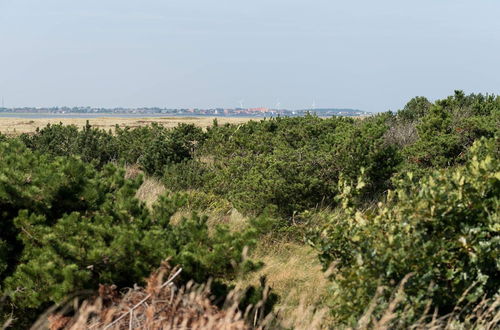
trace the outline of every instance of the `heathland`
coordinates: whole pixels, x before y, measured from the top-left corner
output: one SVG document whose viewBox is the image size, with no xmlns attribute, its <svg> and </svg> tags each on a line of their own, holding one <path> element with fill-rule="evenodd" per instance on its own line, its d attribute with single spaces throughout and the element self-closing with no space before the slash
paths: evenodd
<svg viewBox="0 0 500 330">
<path fill-rule="evenodd" d="M 20 134 L 0 135 L 0 297 L 0 322 L 15 328 L 26 328 L 38 319 L 37 326 L 58 329 L 103 328 L 250 329 L 255 328 L 300 329 L 341 328 L 370 329 L 414 328 L 493 329 L 500 323 L 500 96 L 456 92 L 451 96 L 431 103 L 424 96 L 411 99 L 402 110 L 361 118 L 284 117 L 228 123 L 218 119 L 197 126 L 189 121 L 170 126 L 160 122 L 101 128 L 98 121 L 78 125 L 52 124 Z"/>
</svg>

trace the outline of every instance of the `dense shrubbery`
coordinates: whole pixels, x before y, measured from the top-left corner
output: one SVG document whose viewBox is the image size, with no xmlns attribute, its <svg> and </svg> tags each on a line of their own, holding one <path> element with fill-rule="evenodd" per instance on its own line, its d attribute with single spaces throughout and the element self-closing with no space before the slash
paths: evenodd
<svg viewBox="0 0 500 330">
<path fill-rule="evenodd" d="M 76 126 L 72 125 L 65 126 L 61 124 L 53 125 L 49 125 L 41 129 L 37 129 L 36 133 L 32 135 L 22 134 L 21 139 L 29 148 L 51 156 L 58 156 L 79 155 L 84 162 L 95 162 L 100 168 L 109 162 L 118 160 L 118 153 L 116 141 L 110 133 L 105 131 L 94 128 L 88 124 L 80 131 Z"/>
<path fill-rule="evenodd" d="M 139 164 L 148 175 L 163 176 L 166 184 L 172 190 L 195 189 L 218 195 L 232 202 L 240 211 L 250 214 L 258 214 L 269 207 L 284 216 L 319 206 L 331 205 L 334 197 L 338 192 L 336 184 L 340 176 L 356 181 L 361 168 L 365 168 L 366 199 L 373 199 L 380 193 L 392 187 L 392 183 L 411 170 L 417 178 L 433 169 L 462 164 L 467 150 L 477 138 L 497 136 L 500 123 L 500 97 L 477 94 L 466 96 L 458 90 L 453 96 L 432 103 L 422 97 L 413 98 L 398 114 L 388 113 L 361 120 L 342 118 L 323 119 L 313 116 L 297 118 L 277 118 L 237 125 L 214 125 L 205 132 L 193 125 L 182 124 L 171 130 L 155 124 L 149 127 L 117 129 L 112 133 L 87 126 L 82 131 L 73 126 L 52 125 L 37 131 L 33 136 L 23 135 L 23 140 L 30 149 L 53 155 L 79 155 L 85 162 L 93 161 L 100 167 L 111 161 L 120 161 L 130 164 Z"/>
<path fill-rule="evenodd" d="M 418 176 L 433 168 L 441 168 L 463 163 L 467 149 L 472 145 L 475 140 L 481 137 L 493 137 L 498 135 L 500 124 L 500 97 L 476 95 L 465 96 L 461 91 L 456 91 L 455 95 L 430 105 L 419 98 L 410 102 L 408 107 L 396 116 L 397 120 L 406 121 L 408 117 L 415 118 L 411 121 L 416 128 L 418 139 L 404 148 L 402 153 L 406 161 L 401 166 L 401 173 L 412 171 Z M 409 116 L 409 112 L 414 115 Z"/>
<path fill-rule="evenodd" d="M 174 226 L 170 223 L 171 216 L 185 201 L 183 196 L 161 197 L 150 212 L 134 195 L 141 182 L 140 178 L 132 181 L 124 179 L 124 171 L 108 163 L 100 172 L 78 159 L 70 157 L 54 157 L 30 151 L 16 141 L 0 144 L 0 281 L 3 294 L 8 296 L 15 310 L 40 307 L 52 302 L 59 302 L 72 293 L 85 289 L 95 289 L 99 283 L 113 283 L 121 287 L 140 282 L 166 258 L 171 258 L 171 263 L 183 265 L 186 278 L 204 281 L 211 277 L 222 278 L 234 275 L 242 260 L 242 248 L 254 243 L 258 231 L 252 226 L 239 233 L 232 233 L 222 226 L 209 232 L 205 217 L 193 215 Z M 248 268 L 252 264 L 248 260 L 244 267 Z"/>
<path fill-rule="evenodd" d="M 381 192 L 393 187 L 391 180 L 396 181 L 410 170 L 417 178 L 434 169 L 464 163 L 467 150 L 478 137 L 492 137 L 497 135 L 500 124 L 500 97 L 477 95 L 466 96 L 461 92 L 456 92 L 454 96 L 432 103 L 421 96 L 412 100 L 395 115 L 389 113 L 361 120 L 342 118 L 321 119 L 313 116 L 298 118 L 278 118 L 238 125 L 215 126 L 209 129 L 203 146 L 198 150 L 196 159 L 187 163 L 179 163 L 165 172 L 165 183 L 174 189 L 198 189 L 217 194 L 229 200 L 240 210 L 247 213 L 259 213 L 270 207 L 276 208 L 278 214 L 289 216 L 294 213 L 319 206 L 331 205 L 334 197 L 338 192 L 336 184 L 340 176 L 353 180 L 357 179 L 361 168 L 365 168 L 365 199 L 373 199 Z"/>
<path fill-rule="evenodd" d="M 110 162 L 123 162 L 127 164 L 140 164 L 145 172 L 151 175 L 161 175 L 167 165 L 184 161 L 191 158 L 198 144 L 202 142 L 205 136 L 202 130 L 193 125 L 181 124 L 177 127 L 170 130 L 156 124 L 146 127 L 132 129 L 128 128 L 122 129 L 117 126 L 114 133 L 91 127 L 88 123 L 81 131 L 74 125 L 49 125 L 36 131 L 33 135 L 23 134 L 20 139 L 31 149 L 53 156 L 79 156 L 84 162 L 93 162 L 99 168 Z"/>
<path fill-rule="evenodd" d="M 459 301 L 474 306 L 483 296 L 492 297 L 500 291 L 500 163 L 492 152 L 497 141 L 491 140 L 481 140 L 474 145 L 471 151 L 471 159 L 465 166 L 436 171 L 430 174 L 417 183 L 410 173 L 396 190 L 389 192 L 386 201 L 373 210 L 364 212 L 356 210 L 353 205 L 351 188 L 345 187 L 343 199 L 344 215 L 328 218 L 325 225 L 319 228 L 315 236 L 311 236 L 314 245 L 319 250 L 321 259 L 326 268 L 336 262 L 333 278 L 336 292 L 337 316 L 353 320 L 359 317 L 375 294 L 378 286 L 395 287 L 408 273 L 412 273 L 405 287 L 410 310 L 405 311 L 407 318 L 412 312 L 420 316 L 429 300 L 442 313 L 451 312 Z M 381 312 L 387 307 L 389 296 L 383 295 L 378 303 Z"/>
<path fill-rule="evenodd" d="M 372 193 L 384 190 L 399 160 L 396 149 L 384 142 L 384 134 L 387 129 L 386 116 L 379 116 L 361 121 L 343 118 L 322 119 L 314 116 L 308 116 L 301 118 L 278 118 L 236 126 L 213 127 L 208 130 L 207 139 L 199 152 L 197 161 L 177 165 L 164 175 L 168 187 L 184 189 L 188 188 L 201 189 L 215 193 L 228 199 L 240 210 L 247 213 L 259 213 L 268 208 L 274 208 L 278 214 L 291 216 L 294 212 L 330 203 L 337 192 L 337 182 L 341 174 L 354 179 L 358 176 L 361 167 L 366 167 L 366 175 Z M 195 175 L 201 175 L 204 180 L 194 180 Z M 179 178 L 185 178 L 185 182 L 179 182 Z"/>
<path fill-rule="evenodd" d="M 16 311 L 42 307 L 83 289 L 95 289 L 100 282 L 128 286 L 140 281 L 165 258 L 184 267 L 183 276 L 204 282 L 209 276 L 230 279 L 238 269 L 252 269 L 253 262 L 244 262 L 241 253 L 270 223 L 269 218 L 281 219 L 273 228 L 275 237 L 290 231 L 295 238 L 309 228 L 307 238 L 317 248 L 325 268 L 334 263 L 336 270 L 332 278 L 336 294 L 331 299 L 336 321 L 349 322 L 360 316 L 381 285 L 389 290 L 377 297 L 375 314 L 386 308 L 390 299 L 388 292 L 411 272 L 404 288 L 408 298 L 401 320 L 412 321 L 429 303 L 441 313 L 449 312 L 460 299 L 472 310 L 479 298 L 497 295 L 500 287 L 500 220 L 499 215 L 500 97 L 489 95 L 465 95 L 458 90 L 453 96 L 432 103 L 422 97 L 413 98 L 402 110 L 362 119 L 305 117 L 268 119 L 237 125 L 214 125 L 204 130 L 184 123 L 171 130 L 155 124 L 147 127 L 117 129 L 107 132 L 87 125 L 81 130 L 74 126 L 50 125 L 18 140 L 0 136 L 0 288 Z M 169 219 L 182 204 L 193 210 L 229 210 L 233 207 L 247 215 L 258 216 L 239 234 L 222 227 L 208 228 L 206 217 L 195 214 L 173 225 Z M 150 209 L 134 197 L 142 179 L 127 180 L 116 163 L 139 167 L 148 175 L 161 178 L 168 190 L 187 194 L 162 198 Z M 347 183 L 358 182 L 356 189 Z"/>
</svg>

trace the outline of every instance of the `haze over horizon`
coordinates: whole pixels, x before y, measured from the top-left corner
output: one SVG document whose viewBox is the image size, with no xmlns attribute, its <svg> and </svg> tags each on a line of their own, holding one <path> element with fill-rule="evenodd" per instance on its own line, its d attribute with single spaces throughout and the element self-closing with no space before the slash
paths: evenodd
<svg viewBox="0 0 500 330">
<path fill-rule="evenodd" d="M 123 0 L 72 2 L 60 0 L 0 0 L 0 97 L 4 97 L 6 107 L 43 106 L 139 107 L 196 108 L 237 107 L 242 99 L 245 107 L 275 107 L 278 102 L 281 108 L 302 109 L 310 107 L 313 101 L 317 108 L 351 108 L 374 112 L 400 109 L 412 96 L 423 95 L 432 100 L 452 94 L 454 89 L 462 89 L 467 93 L 500 93 L 499 55 L 500 51 L 500 1 L 428 0 L 407 2 L 392 0 L 371 1 L 359 0 L 346 2 L 321 0 L 314 1 L 280 0 L 229 1 L 175 0 L 170 1 L 150 0 L 137 1 Z"/>
</svg>

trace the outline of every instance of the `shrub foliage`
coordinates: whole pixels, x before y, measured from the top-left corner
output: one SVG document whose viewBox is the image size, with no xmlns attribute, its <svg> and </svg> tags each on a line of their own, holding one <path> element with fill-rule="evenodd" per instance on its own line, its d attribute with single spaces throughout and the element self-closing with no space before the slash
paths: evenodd
<svg viewBox="0 0 500 330">
<path fill-rule="evenodd" d="M 375 314 L 388 306 L 390 289 L 406 278 L 405 290 L 408 303 L 399 309 L 410 322 L 430 306 L 442 314 L 451 311 L 459 301 L 472 311 L 481 298 L 498 295 L 500 287 L 500 220 L 499 216 L 500 96 L 456 92 L 451 96 L 433 103 L 423 97 L 413 98 L 401 111 L 384 113 L 361 119 L 312 116 L 266 119 L 238 125 L 214 125 L 204 130 L 193 125 L 183 124 L 171 129 L 159 125 L 106 131 L 87 125 L 81 129 L 75 126 L 51 125 L 17 138 L 0 136 L 0 290 L 7 303 L 0 311 L 0 320 L 11 312 L 25 320 L 28 308 L 37 310 L 83 290 L 95 290 L 98 284 L 114 284 L 121 288 L 139 283 L 167 257 L 173 265 L 182 265 L 184 280 L 191 279 L 201 282 L 213 276 L 226 283 L 241 270 L 250 270 L 258 265 L 242 258 L 243 247 L 253 245 L 260 233 L 272 231 L 275 238 L 304 236 L 316 248 L 325 268 L 335 264 L 331 302 L 336 321 L 351 322 L 362 314 L 380 287 L 390 288 L 376 298 Z M 169 192 L 149 208 L 135 197 L 143 178 L 126 179 L 121 165 L 130 165 L 163 181 Z M 222 226 L 209 228 L 204 210 L 226 211 L 234 208 L 253 219 L 239 233 Z M 200 211 L 173 224 L 171 218 L 180 207 Z M 262 292 L 254 291 L 252 298 L 259 297 Z"/>
<path fill-rule="evenodd" d="M 432 172 L 417 183 L 410 172 L 400 186 L 387 194 L 387 200 L 373 210 L 362 212 L 354 207 L 351 188 L 345 186 L 343 196 L 344 216 L 330 218 L 311 237 L 313 244 L 319 250 L 321 259 L 326 268 L 336 261 L 333 279 L 341 308 L 336 309 L 342 318 L 354 318 L 362 313 L 380 285 L 390 287 L 401 281 L 408 273 L 412 275 L 404 288 L 414 312 L 422 312 L 428 300 L 442 312 L 451 312 L 459 300 L 472 305 L 484 296 L 491 297 L 498 293 L 500 286 L 500 162 L 486 151 L 493 150 L 494 140 L 480 140 L 472 147 L 470 160 L 465 166 Z M 383 309 L 385 304 L 381 302 L 379 306 Z"/>
<path fill-rule="evenodd" d="M 172 225 L 170 219 L 177 209 L 185 203 L 185 197 L 178 195 L 160 198 L 151 211 L 141 202 L 134 197 L 142 179 L 129 180 L 124 178 L 124 171 L 109 163 L 101 171 L 77 158 L 69 157 L 54 157 L 31 151 L 15 140 L 0 144 L 0 281 L 3 294 L 7 295 L 15 310 L 41 307 L 52 302 L 60 302 L 73 292 L 97 288 L 98 284 L 115 284 L 122 287 L 140 283 L 163 259 L 170 258 L 172 262 L 183 266 L 186 278 L 204 281 L 210 277 L 229 278 L 237 272 L 242 261 L 243 246 L 253 245 L 258 230 L 251 226 L 239 233 L 232 232 L 221 226 L 210 232 L 205 217 L 194 214 L 188 218 L 183 218 L 178 225 Z M 251 262 L 246 260 L 245 267 L 251 266 Z"/>
</svg>

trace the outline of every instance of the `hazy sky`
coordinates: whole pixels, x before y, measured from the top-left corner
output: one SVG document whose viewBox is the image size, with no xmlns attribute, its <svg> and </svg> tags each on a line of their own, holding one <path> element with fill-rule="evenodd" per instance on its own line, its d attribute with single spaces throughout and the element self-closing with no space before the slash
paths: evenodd
<svg viewBox="0 0 500 330">
<path fill-rule="evenodd" d="M 278 100 L 285 109 L 310 107 L 314 99 L 317 107 L 351 107 L 371 111 L 395 110 L 402 107 L 412 96 L 423 95 L 431 99 L 445 97 L 458 88 L 468 92 L 500 93 L 500 0 L 343 0 L 61 0 L 0 0 L 0 96 L 5 97 L 5 106 L 88 106 L 235 107 L 243 98 L 245 106 L 275 106 Z"/>
</svg>

